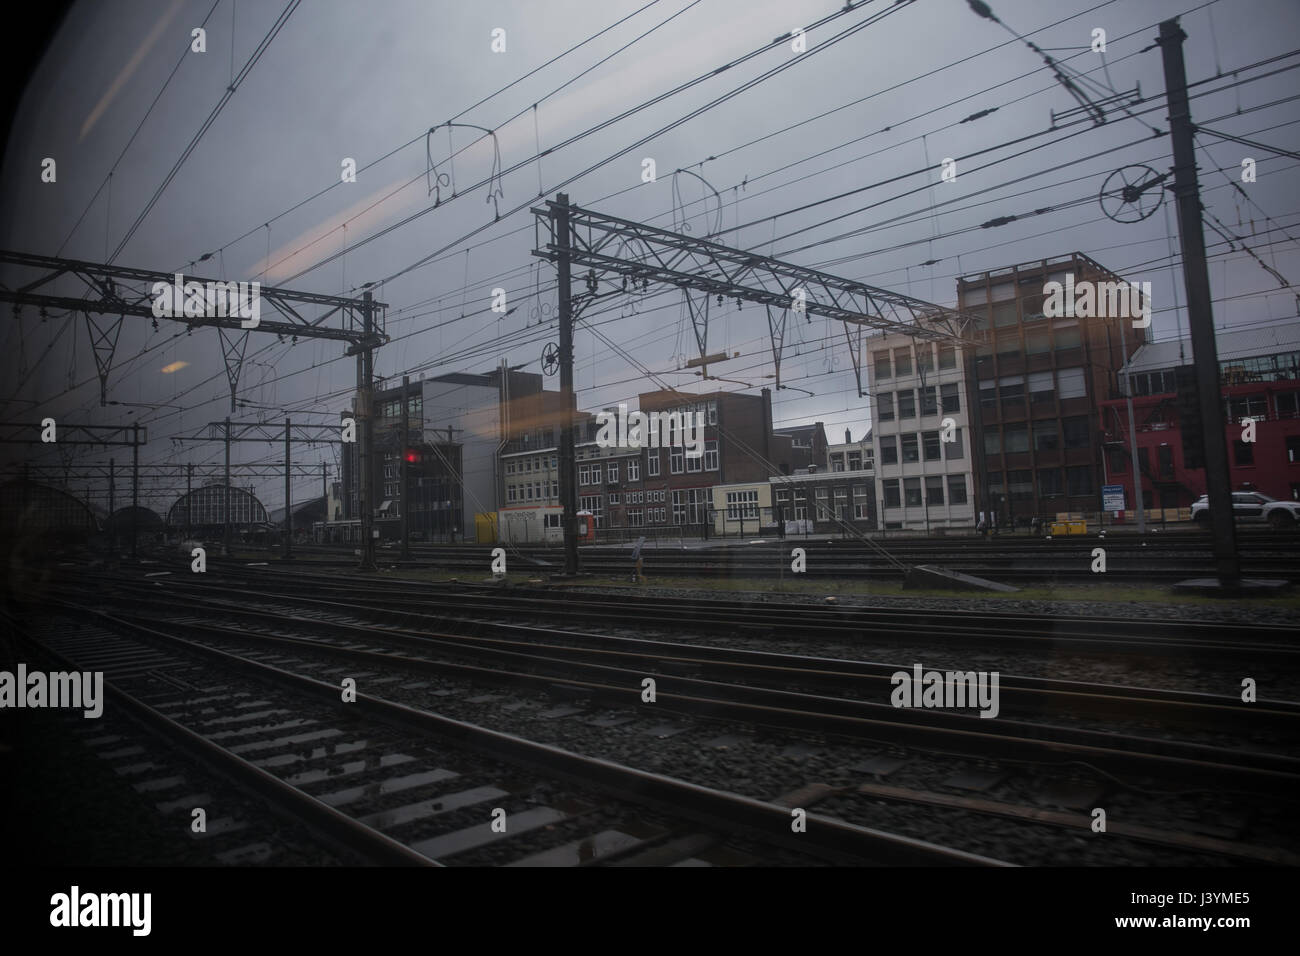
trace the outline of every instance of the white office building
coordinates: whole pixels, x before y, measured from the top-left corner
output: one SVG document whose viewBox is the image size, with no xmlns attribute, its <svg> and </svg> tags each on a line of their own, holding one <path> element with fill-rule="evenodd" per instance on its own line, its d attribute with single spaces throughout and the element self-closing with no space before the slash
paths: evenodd
<svg viewBox="0 0 1300 956">
<path fill-rule="evenodd" d="M 971 438 L 966 400 L 965 367 L 961 352 L 950 343 L 924 340 L 904 333 L 886 333 L 868 338 L 864 343 L 872 417 L 872 435 L 878 527 L 929 532 L 945 529 L 973 530 L 975 523 Z"/>
</svg>

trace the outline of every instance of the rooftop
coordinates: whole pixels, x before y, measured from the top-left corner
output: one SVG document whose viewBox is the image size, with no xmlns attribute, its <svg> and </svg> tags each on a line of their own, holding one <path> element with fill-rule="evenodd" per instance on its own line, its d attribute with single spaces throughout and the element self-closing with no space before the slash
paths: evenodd
<svg viewBox="0 0 1300 956">
<path fill-rule="evenodd" d="M 1300 321 L 1234 331 L 1221 329 L 1216 336 L 1217 351 L 1220 362 L 1296 351 L 1300 351 Z M 1190 339 L 1184 337 L 1146 344 L 1136 351 L 1130 365 L 1130 369 L 1133 373 L 1168 369 L 1192 362 L 1193 355 Z"/>
</svg>

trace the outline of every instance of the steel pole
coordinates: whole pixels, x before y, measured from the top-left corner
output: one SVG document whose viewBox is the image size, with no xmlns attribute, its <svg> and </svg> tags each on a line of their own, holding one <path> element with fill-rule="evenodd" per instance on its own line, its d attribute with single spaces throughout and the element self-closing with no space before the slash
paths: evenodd
<svg viewBox="0 0 1300 956">
<path fill-rule="evenodd" d="M 407 396 L 409 385 L 409 376 L 404 375 L 402 381 L 402 404 L 399 473 L 399 482 L 400 556 L 403 561 L 410 560 L 409 537 L 408 462 L 407 463 L 409 435 L 409 400 Z"/>
<path fill-rule="evenodd" d="M 1135 484 L 1135 502 L 1137 510 L 1139 535 L 1145 535 L 1145 506 L 1140 466 L 1133 399 L 1131 389 L 1131 378 L 1129 372 L 1129 358 L 1126 346 L 1126 338 L 1124 324 L 1128 319 L 1121 319 L 1119 323 L 1129 432 L 1131 437 L 1130 448 L 1132 468 Z"/>
<path fill-rule="evenodd" d="M 1196 165 L 1182 45 L 1186 36 L 1175 18 L 1161 22 L 1159 40 L 1162 53 L 1174 163 L 1174 193 L 1176 197 L 1188 315 L 1199 401 L 1202 419 L 1208 501 L 1216 566 L 1221 584 L 1231 587 L 1240 582 L 1240 569 L 1237 551 L 1218 356 L 1213 321 L 1211 293 L 1206 259 Z"/>
<path fill-rule="evenodd" d="M 223 520 L 224 524 L 223 537 L 223 554 L 229 556 L 231 552 L 231 485 L 230 462 L 230 449 L 231 441 L 230 420 L 228 416 L 224 421 L 225 441 L 225 463 Z"/>
<path fill-rule="evenodd" d="M 286 417 L 285 426 L 285 442 L 284 446 L 285 454 L 285 513 L 282 558 L 287 559 L 292 558 L 292 545 L 291 541 L 293 529 L 291 491 L 291 420 Z"/>
<path fill-rule="evenodd" d="M 360 569 L 370 571 L 376 570 L 374 541 L 373 488 L 373 350 L 370 345 L 374 329 L 374 310 L 372 294 L 367 290 L 363 295 L 363 317 L 366 346 L 359 354 L 359 369 L 360 375 L 357 426 L 360 431 L 359 478 L 359 505 L 363 542 Z"/>
<path fill-rule="evenodd" d="M 563 408 L 560 426 L 559 477 L 563 520 L 565 559 L 564 573 L 570 576 L 578 574 L 576 471 L 574 433 L 573 344 L 574 319 L 571 299 L 569 198 L 567 194 L 561 193 L 556 196 L 559 207 L 554 213 L 556 242 L 558 249 L 558 299 L 560 386 Z"/>
</svg>

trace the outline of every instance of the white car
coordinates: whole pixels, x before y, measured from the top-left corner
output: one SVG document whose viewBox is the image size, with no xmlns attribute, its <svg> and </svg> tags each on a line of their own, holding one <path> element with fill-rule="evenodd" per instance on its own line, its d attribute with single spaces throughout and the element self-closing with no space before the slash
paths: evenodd
<svg viewBox="0 0 1300 956">
<path fill-rule="evenodd" d="M 1282 501 L 1258 492 L 1232 492 L 1234 515 L 1237 521 L 1265 521 L 1274 529 L 1294 528 L 1300 520 L 1300 501 Z M 1191 505 L 1191 516 L 1198 524 L 1208 525 L 1210 516 L 1207 496 L 1202 496 Z"/>
</svg>

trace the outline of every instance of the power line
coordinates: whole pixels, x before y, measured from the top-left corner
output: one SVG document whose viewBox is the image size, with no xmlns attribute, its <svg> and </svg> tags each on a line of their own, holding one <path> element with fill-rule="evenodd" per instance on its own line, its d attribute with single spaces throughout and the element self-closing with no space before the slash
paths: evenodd
<svg viewBox="0 0 1300 956">
<path fill-rule="evenodd" d="M 224 92 L 221 98 L 145 206 L 109 258 L 109 263 L 113 262 L 133 237 L 170 183 L 237 90 L 300 4 L 302 0 L 290 0 L 248 61 Z"/>
</svg>

